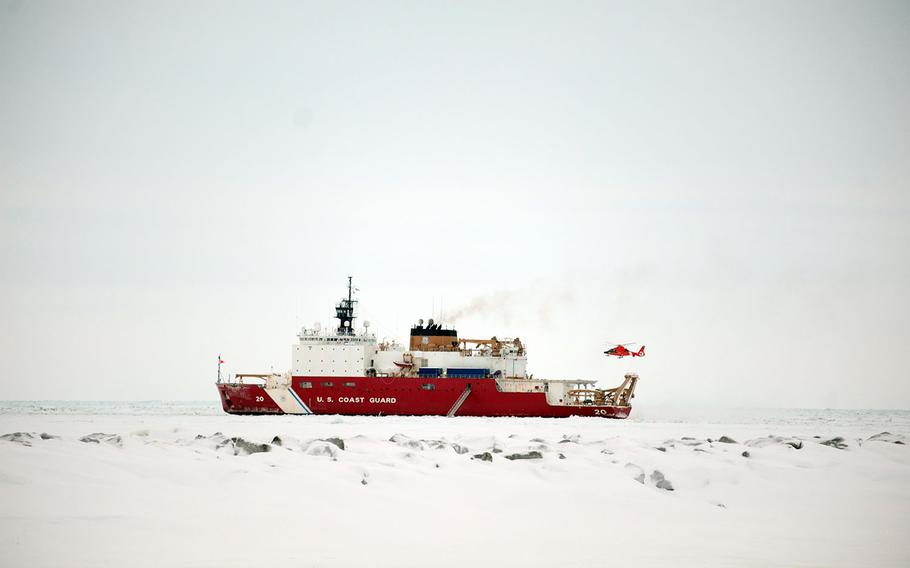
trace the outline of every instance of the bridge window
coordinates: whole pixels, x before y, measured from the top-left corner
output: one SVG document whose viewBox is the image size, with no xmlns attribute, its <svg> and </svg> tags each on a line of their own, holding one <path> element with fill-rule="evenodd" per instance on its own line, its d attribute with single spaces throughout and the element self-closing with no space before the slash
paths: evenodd
<svg viewBox="0 0 910 568">
<path fill-rule="evenodd" d="M 345 382 L 344 385 L 346 387 L 356 387 L 356 383 L 352 382 Z"/>
<path fill-rule="evenodd" d="M 427 383 L 429 384 L 423 384 L 421 385 L 421 389 L 426 390 L 435 390 L 435 384 L 431 384 Z"/>
<path fill-rule="evenodd" d="M 334 386 L 333 382 L 322 382 L 321 385 L 323 387 L 332 387 Z"/>
<path fill-rule="evenodd" d="M 310 382 L 303 382 L 299 383 L 299 388 L 303 389 L 306 388 L 312 388 L 312 383 Z"/>
</svg>

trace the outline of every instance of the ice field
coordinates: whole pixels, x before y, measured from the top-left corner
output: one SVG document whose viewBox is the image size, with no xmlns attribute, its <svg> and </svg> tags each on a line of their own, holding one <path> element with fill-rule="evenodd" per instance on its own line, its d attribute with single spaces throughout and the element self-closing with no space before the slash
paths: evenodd
<svg viewBox="0 0 910 568">
<path fill-rule="evenodd" d="M 709 566 L 904 567 L 910 565 L 910 412 L 770 410 L 684 412 L 641 408 L 628 420 L 298 416 L 230 417 L 210 403 L 6 403 L 0 403 L 0 563 L 5 567 L 80 566 L 321 566 Z"/>
</svg>

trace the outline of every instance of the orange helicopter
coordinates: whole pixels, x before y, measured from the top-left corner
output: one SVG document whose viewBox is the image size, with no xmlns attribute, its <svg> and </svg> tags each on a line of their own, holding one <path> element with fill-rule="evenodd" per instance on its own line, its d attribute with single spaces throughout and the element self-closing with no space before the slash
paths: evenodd
<svg viewBox="0 0 910 568">
<path fill-rule="evenodd" d="M 645 357 L 645 346 L 642 346 L 637 352 L 627 348 L 627 346 L 634 345 L 634 343 L 626 343 L 624 344 L 609 344 L 614 346 L 604 352 L 605 355 L 614 356 L 621 358 L 626 356 L 637 357 Z"/>
</svg>

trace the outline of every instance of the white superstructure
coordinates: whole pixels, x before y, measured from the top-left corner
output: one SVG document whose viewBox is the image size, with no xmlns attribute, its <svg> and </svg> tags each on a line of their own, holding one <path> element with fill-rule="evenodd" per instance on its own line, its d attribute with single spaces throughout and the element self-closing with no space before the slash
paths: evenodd
<svg viewBox="0 0 910 568">
<path fill-rule="evenodd" d="M 438 377 L 459 376 L 508 378 L 525 378 L 527 367 L 525 348 L 519 339 L 459 339 L 457 330 L 444 328 L 430 319 L 425 327 L 422 319 L 411 328 L 410 341 L 407 348 L 393 341 L 377 343 L 375 335 L 369 332 L 369 324 L 365 322 L 363 331 L 356 333 L 354 326 L 356 300 L 353 299 L 353 289 L 349 278 L 348 295 L 336 305 L 336 317 L 339 321 L 338 327 L 331 331 L 322 331 L 318 324 L 311 328 L 302 328 L 298 334 L 298 343 L 292 346 L 292 376 L 303 377 L 416 376 Z"/>
<path fill-rule="evenodd" d="M 359 335 L 341 335 L 321 332 L 317 330 L 304 328 L 298 335 L 299 342 L 292 347 L 292 376 L 365 376 L 368 370 L 374 366 L 377 349 L 376 337 L 366 333 Z"/>
<path fill-rule="evenodd" d="M 395 342 L 377 343 L 376 336 L 365 330 L 357 335 L 340 334 L 333 331 L 322 331 L 317 328 L 302 328 L 298 335 L 298 342 L 292 346 L 292 376 L 399 376 L 419 373 L 420 368 L 441 369 L 441 376 L 446 376 L 448 369 L 486 369 L 491 376 L 525 378 L 527 370 L 527 358 L 523 345 L 520 349 L 514 345 L 514 340 L 503 340 L 499 349 L 495 350 L 486 345 L 479 348 L 465 348 L 451 347 L 445 350 L 424 350 L 419 348 L 431 345 L 420 342 L 419 347 L 415 349 L 406 348 Z"/>
</svg>

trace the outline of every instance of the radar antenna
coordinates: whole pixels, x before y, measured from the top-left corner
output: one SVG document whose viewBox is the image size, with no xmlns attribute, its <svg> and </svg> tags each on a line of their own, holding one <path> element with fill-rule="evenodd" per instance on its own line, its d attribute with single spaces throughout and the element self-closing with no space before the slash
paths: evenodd
<svg viewBox="0 0 910 568">
<path fill-rule="evenodd" d="M 352 294 L 353 290 L 352 283 L 352 276 L 348 276 L 348 294 L 346 299 L 343 298 L 336 306 L 336 318 L 339 319 L 339 326 L 337 330 L 338 335 L 354 335 L 353 322 L 355 318 L 354 311 L 354 305 L 357 301 L 352 299 Z"/>
</svg>

